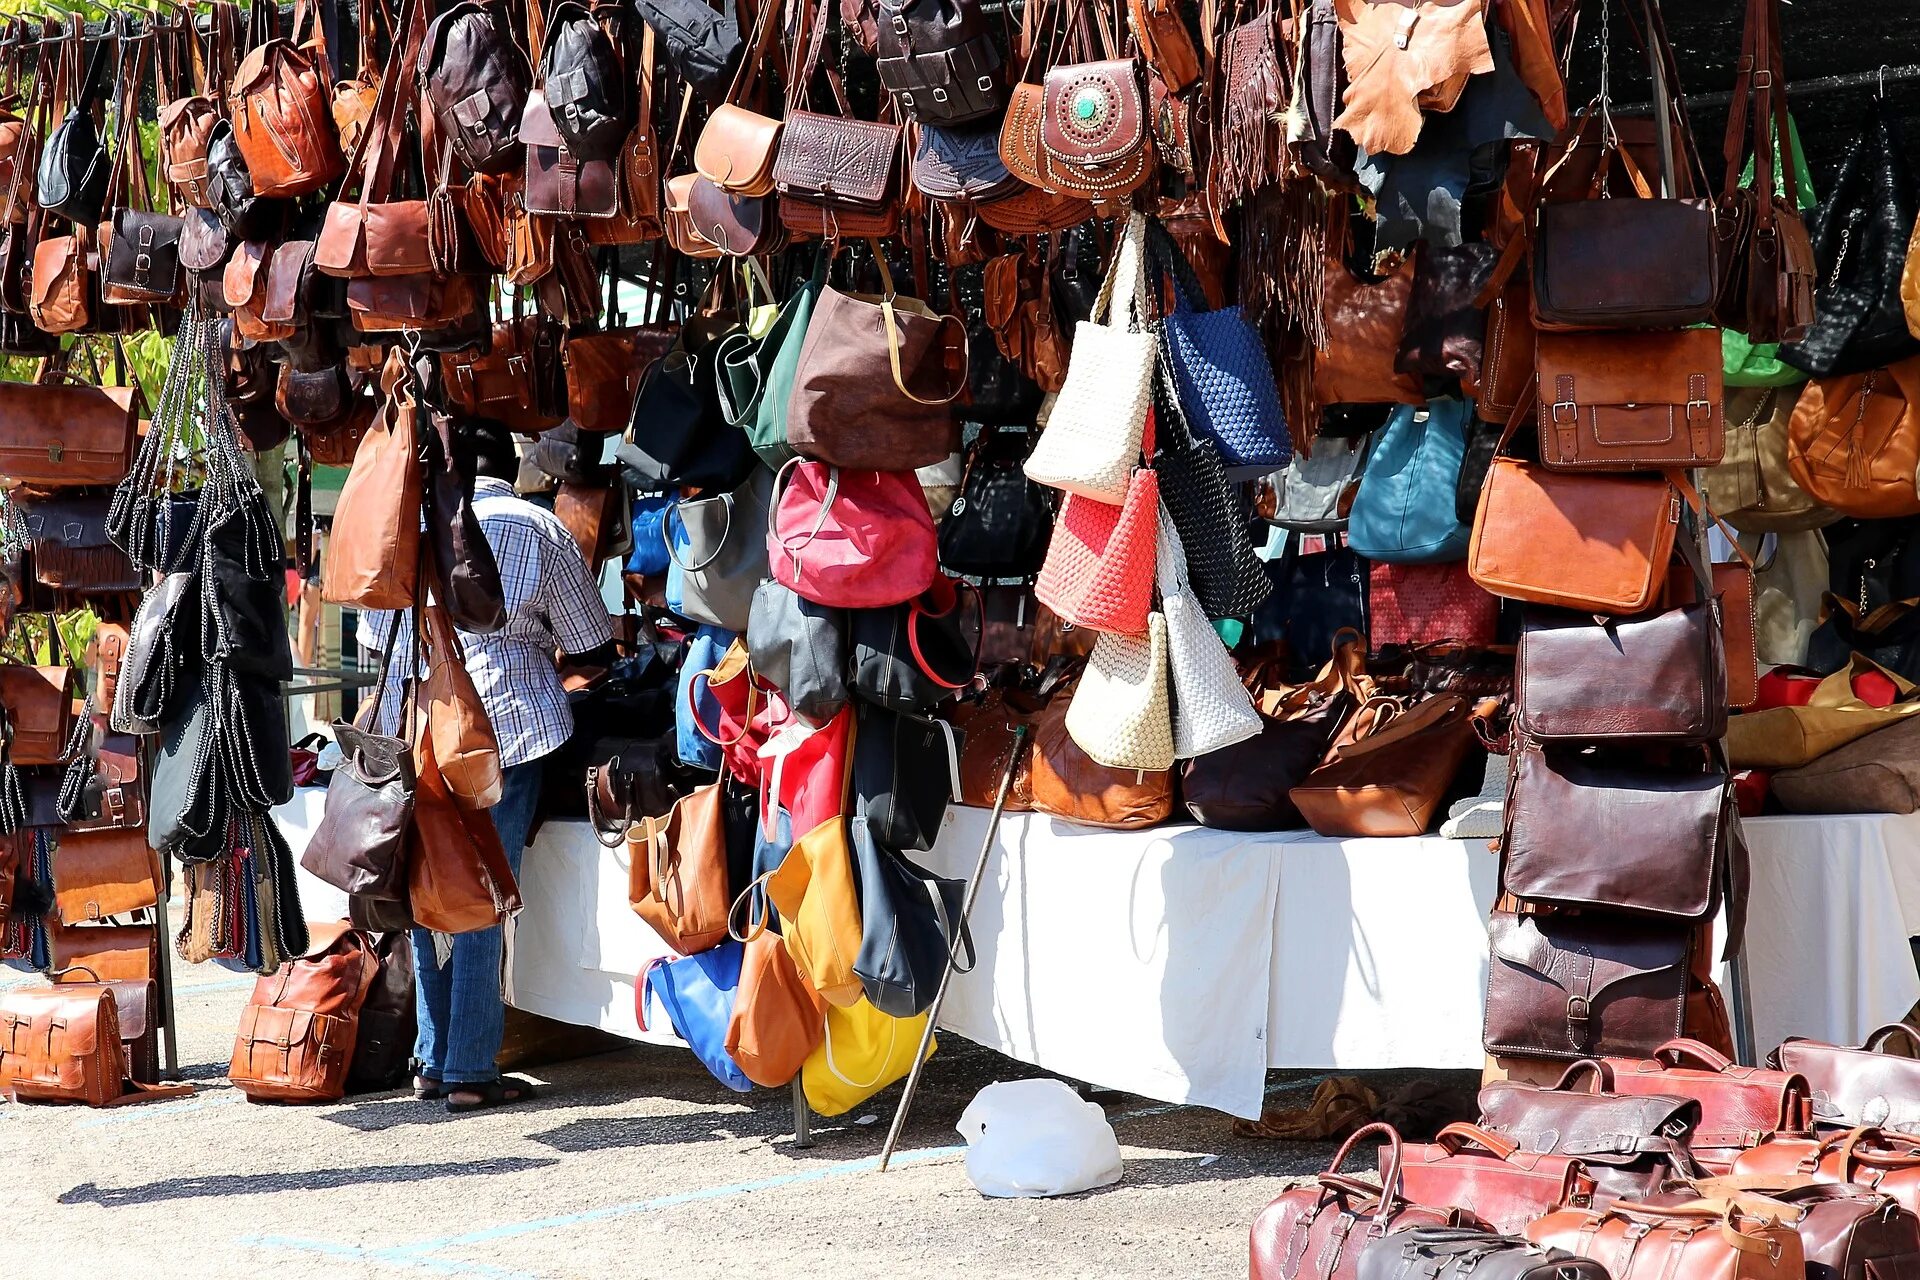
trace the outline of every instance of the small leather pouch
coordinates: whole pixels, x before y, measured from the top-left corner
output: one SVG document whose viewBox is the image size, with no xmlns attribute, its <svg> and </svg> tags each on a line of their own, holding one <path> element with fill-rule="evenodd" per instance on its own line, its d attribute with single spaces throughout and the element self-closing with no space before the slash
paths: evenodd
<svg viewBox="0 0 1920 1280">
<path fill-rule="evenodd" d="M 697 176 L 689 189 L 687 214 L 699 236 L 728 255 L 737 257 L 757 255 L 766 252 L 779 242 L 784 228 L 776 215 L 776 203 L 772 198 L 732 193 L 703 176 Z"/>
</svg>

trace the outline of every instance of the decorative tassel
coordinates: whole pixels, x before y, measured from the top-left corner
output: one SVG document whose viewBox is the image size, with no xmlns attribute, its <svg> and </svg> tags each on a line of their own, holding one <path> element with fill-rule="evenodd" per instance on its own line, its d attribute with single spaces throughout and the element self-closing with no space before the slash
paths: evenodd
<svg viewBox="0 0 1920 1280">
<path fill-rule="evenodd" d="M 1220 134 L 1216 139 L 1218 189 L 1214 197 L 1225 207 L 1256 193 L 1279 178 L 1285 145 L 1284 114 L 1290 97 L 1276 47 L 1276 24 L 1270 11 L 1234 28 L 1226 35 L 1226 82 L 1223 93 Z"/>
</svg>

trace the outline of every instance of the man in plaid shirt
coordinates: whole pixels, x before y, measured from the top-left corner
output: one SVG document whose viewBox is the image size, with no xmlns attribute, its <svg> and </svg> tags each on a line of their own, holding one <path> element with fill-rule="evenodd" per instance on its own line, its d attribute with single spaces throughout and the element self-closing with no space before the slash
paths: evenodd
<svg viewBox="0 0 1920 1280">
<path fill-rule="evenodd" d="M 516 496 L 513 486 L 519 463 L 511 438 L 499 423 L 472 420 L 460 422 L 453 435 L 454 459 L 463 476 L 473 476 L 473 509 L 499 566 L 508 622 L 494 634 L 460 634 L 470 675 L 495 729 L 503 772 L 502 797 L 491 813 L 516 876 L 538 803 L 544 757 L 561 747 L 573 732 L 573 718 L 557 667 L 557 653 L 595 661 L 612 641 L 611 619 L 589 567 L 572 537 L 552 513 Z M 498 1075 L 495 1063 L 503 1037 L 502 929 L 497 927 L 454 936 L 448 960 L 441 964 L 431 932 L 413 930 L 418 1019 L 416 1095 L 425 1100 L 445 1098 L 448 1112 L 462 1113 L 525 1100 L 534 1095 L 530 1081 Z M 368 612 L 361 617 L 361 644 L 383 653 L 392 642 L 402 655 L 412 650 L 411 618 L 390 612 Z M 394 667 L 383 695 L 381 724 L 395 723 L 404 668 Z"/>
</svg>

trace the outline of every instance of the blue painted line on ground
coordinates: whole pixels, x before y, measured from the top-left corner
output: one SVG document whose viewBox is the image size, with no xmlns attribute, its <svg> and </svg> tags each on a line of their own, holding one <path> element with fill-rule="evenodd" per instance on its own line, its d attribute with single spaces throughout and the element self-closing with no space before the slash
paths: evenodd
<svg viewBox="0 0 1920 1280">
<path fill-rule="evenodd" d="M 314 1254 L 347 1263 L 380 1263 L 400 1269 L 441 1275 L 482 1277 L 486 1280 L 540 1280 L 535 1274 L 508 1270 L 487 1264 L 429 1257 L 389 1257 L 389 1250 L 367 1248 L 325 1241 L 275 1236 L 241 1237 L 235 1244 L 275 1252 Z"/>
</svg>

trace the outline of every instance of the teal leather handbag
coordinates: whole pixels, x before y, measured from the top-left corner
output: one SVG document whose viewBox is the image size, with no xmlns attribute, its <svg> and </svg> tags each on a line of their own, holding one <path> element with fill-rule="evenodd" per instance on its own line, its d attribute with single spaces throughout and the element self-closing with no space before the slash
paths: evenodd
<svg viewBox="0 0 1920 1280">
<path fill-rule="evenodd" d="M 1350 513 L 1348 541 L 1353 550 L 1366 559 L 1394 563 L 1433 563 L 1463 559 L 1467 553 L 1472 527 L 1458 518 L 1455 498 L 1473 411 L 1470 401 L 1436 398 L 1424 406 L 1398 405 L 1374 439 Z"/>
</svg>

